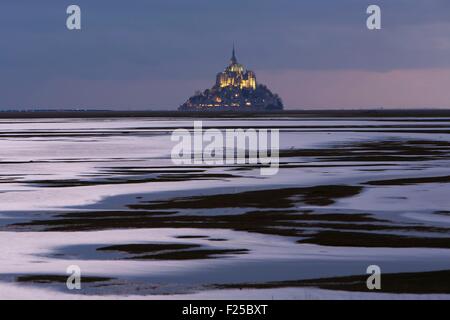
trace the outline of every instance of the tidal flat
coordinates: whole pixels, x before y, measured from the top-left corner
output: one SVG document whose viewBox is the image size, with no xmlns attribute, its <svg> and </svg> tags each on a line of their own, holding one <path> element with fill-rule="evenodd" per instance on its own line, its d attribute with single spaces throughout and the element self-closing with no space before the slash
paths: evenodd
<svg viewBox="0 0 450 320">
<path fill-rule="evenodd" d="M 223 299 L 240 297 L 235 291 L 245 292 L 243 298 L 351 298 L 356 299 L 387 298 L 450 299 L 450 118 L 442 116 L 413 117 L 383 117 L 307 116 L 286 114 L 263 117 L 206 117 L 201 119 L 205 128 L 276 128 L 280 130 L 280 170 L 275 176 L 261 176 L 258 165 L 175 165 L 171 160 L 171 131 L 180 128 L 192 128 L 194 119 L 181 117 L 122 117 L 0 119 L 0 298 L 89 299 L 97 298 L 192 299 L 203 297 Z M 369 265 L 378 265 L 382 271 L 382 290 L 370 292 L 365 285 L 366 270 Z M 69 291 L 66 286 L 66 268 L 76 264 L 82 271 L 83 290 Z"/>
</svg>

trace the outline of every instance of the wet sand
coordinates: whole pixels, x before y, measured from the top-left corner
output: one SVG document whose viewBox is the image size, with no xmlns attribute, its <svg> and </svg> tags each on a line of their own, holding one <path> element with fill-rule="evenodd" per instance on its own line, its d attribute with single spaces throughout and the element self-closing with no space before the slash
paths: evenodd
<svg viewBox="0 0 450 320">
<path fill-rule="evenodd" d="M 106 114 L 99 112 L 90 119 L 77 119 L 80 114 L 64 114 L 68 119 L 59 120 L 48 114 L 48 122 L 34 121 L 35 114 L 23 114 L 19 120 L 1 122 L 0 147 L 9 151 L 0 157 L 0 211 L 0 238 L 3 255 L 0 270 L 0 286 L 18 284 L 44 290 L 53 298 L 65 291 L 65 268 L 70 264 L 80 264 L 88 287 L 80 295 L 157 296 L 165 293 L 169 297 L 212 290 L 227 292 L 232 289 L 252 290 L 317 289 L 366 293 L 364 266 L 377 263 L 385 271 L 382 293 L 449 294 L 450 246 L 449 184 L 450 126 L 450 113 L 428 112 L 425 118 L 401 117 L 395 113 L 359 113 L 368 119 L 345 118 L 345 112 L 330 119 L 334 113 L 324 113 L 318 118 L 312 113 L 273 115 L 262 114 L 254 121 L 234 114 L 222 121 L 224 115 L 212 115 L 206 127 L 237 128 L 244 124 L 249 127 L 282 127 L 280 173 L 273 177 L 261 177 L 257 166 L 175 166 L 170 161 L 170 129 L 192 125 L 192 118 L 155 119 L 159 114 L 148 115 L 131 113 L 117 115 L 124 118 L 95 118 Z"/>
</svg>

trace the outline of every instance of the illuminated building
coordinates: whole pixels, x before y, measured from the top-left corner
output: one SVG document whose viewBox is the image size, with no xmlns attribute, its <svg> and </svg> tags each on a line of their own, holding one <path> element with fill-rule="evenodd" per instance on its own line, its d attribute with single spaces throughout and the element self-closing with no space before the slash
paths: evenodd
<svg viewBox="0 0 450 320">
<path fill-rule="evenodd" d="M 241 89 L 256 89 L 256 77 L 253 71 L 246 71 L 244 67 L 236 61 L 235 49 L 233 47 L 232 57 L 229 66 L 222 72 L 217 75 L 216 86 L 222 88 L 231 87 L 238 87 Z"/>
<path fill-rule="evenodd" d="M 238 111 L 253 110 L 282 110 L 283 106 L 282 102 L 278 95 L 274 94 L 265 86 L 257 83 L 256 77 L 254 71 L 246 70 L 244 66 L 238 63 L 234 47 L 233 46 L 232 56 L 229 64 L 224 71 L 217 74 L 215 85 L 210 89 L 208 89 L 201 93 L 197 93 L 178 109 L 183 111 L 222 110 L 234 110 Z"/>
</svg>

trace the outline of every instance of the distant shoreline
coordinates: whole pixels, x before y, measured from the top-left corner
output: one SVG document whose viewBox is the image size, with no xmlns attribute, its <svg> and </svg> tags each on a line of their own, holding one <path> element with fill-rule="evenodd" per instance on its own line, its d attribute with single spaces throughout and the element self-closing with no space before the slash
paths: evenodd
<svg viewBox="0 0 450 320">
<path fill-rule="evenodd" d="M 97 111 L 87 111 L 89 110 L 77 111 L 0 111 L 0 119 L 66 118 L 105 118 L 148 117 L 159 118 L 163 117 L 174 118 L 235 118 L 244 117 L 249 118 L 253 117 L 258 118 L 287 117 L 309 118 L 338 117 L 403 117 L 450 117 L 450 109 L 432 109 L 428 110 L 408 109 L 403 110 L 399 109 L 393 109 L 391 110 L 296 110 L 274 111 L 265 111 L 257 112 L 253 111 L 243 112 L 216 112 L 212 111 L 204 112 L 161 111 Z"/>
</svg>

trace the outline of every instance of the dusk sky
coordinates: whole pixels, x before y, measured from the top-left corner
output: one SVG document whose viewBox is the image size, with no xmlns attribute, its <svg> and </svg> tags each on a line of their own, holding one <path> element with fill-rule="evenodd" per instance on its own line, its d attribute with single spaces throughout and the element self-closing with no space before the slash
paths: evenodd
<svg viewBox="0 0 450 320">
<path fill-rule="evenodd" d="M 0 4 L 0 109 L 73 109 L 77 108 L 129 110 L 158 109 L 174 110 L 196 91 L 212 87 L 216 74 L 224 69 L 230 58 L 233 41 L 236 45 L 238 61 L 256 73 L 257 80 L 281 96 L 287 109 L 312 108 L 450 108 L 450 0 L 223 0 L 135 0 L 131 1 L 101 0 L 38 0 L 2 0 Z M 69 31 L 66 27 L 66 7 L 71 4 L 80 5 L 82 12 L 82 31 Z M 371 31 L 366 28 L 366 8 L 372 3 L 382 8 L 382 30 Z"/>
</svg>

